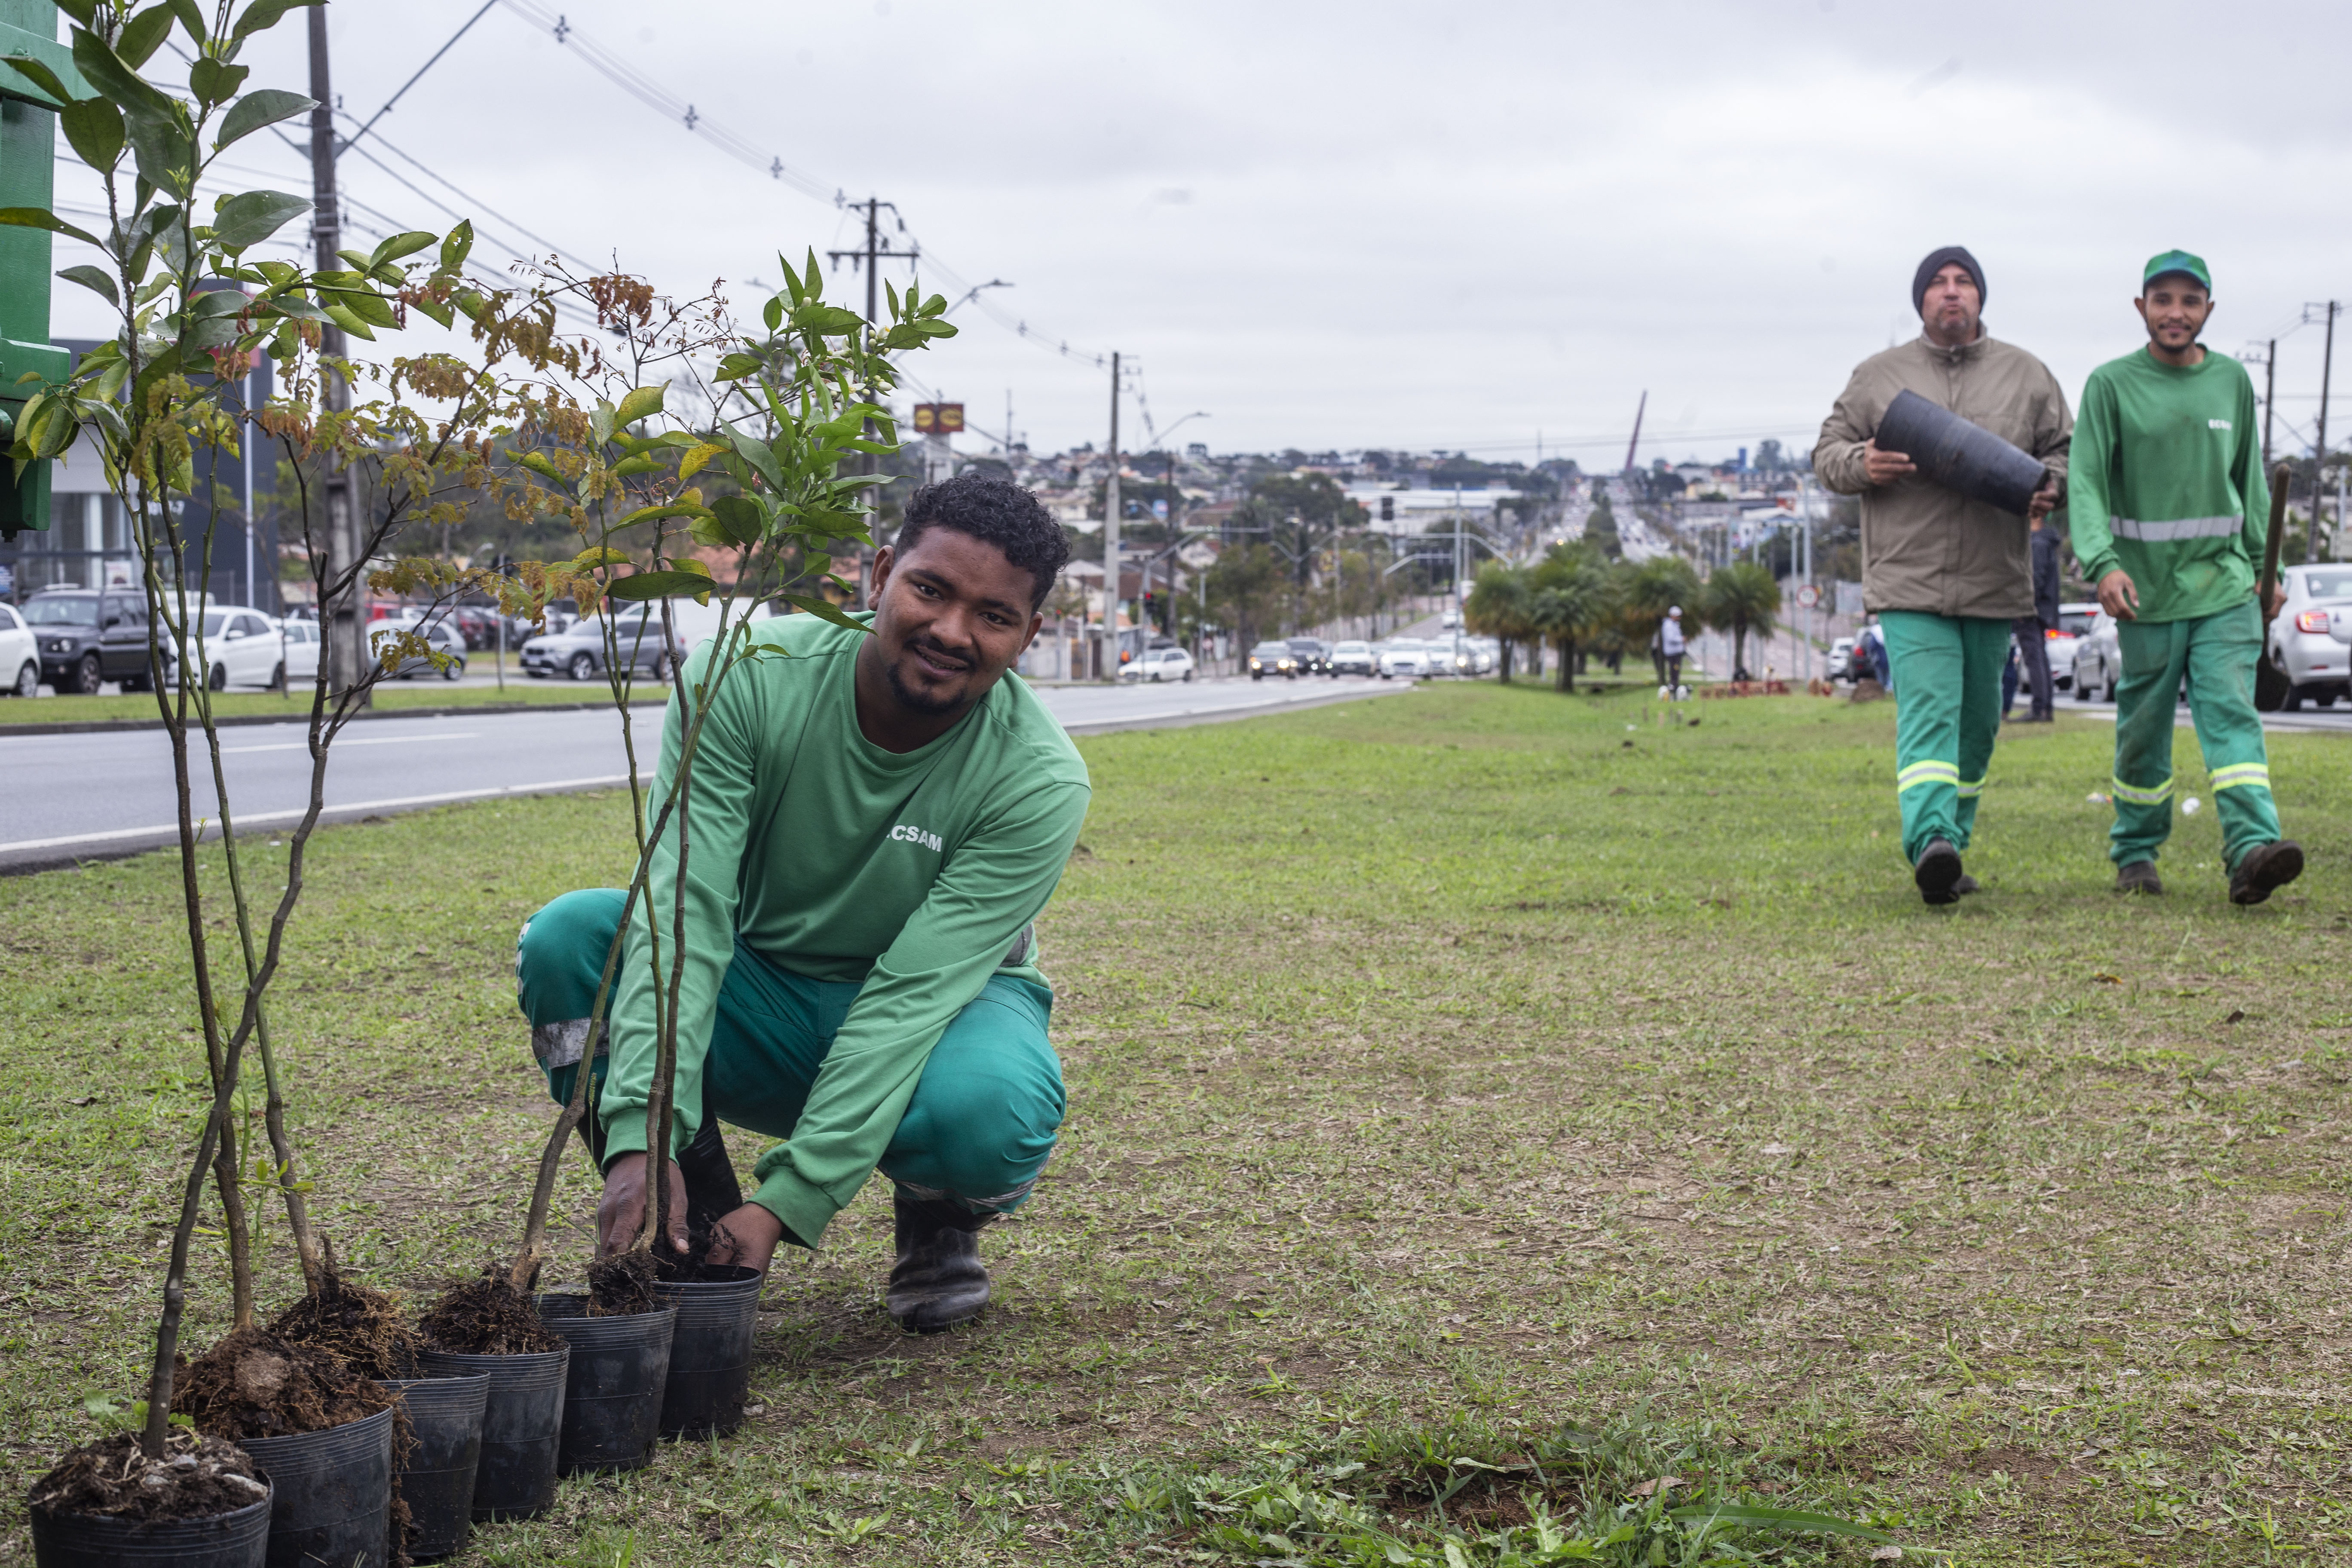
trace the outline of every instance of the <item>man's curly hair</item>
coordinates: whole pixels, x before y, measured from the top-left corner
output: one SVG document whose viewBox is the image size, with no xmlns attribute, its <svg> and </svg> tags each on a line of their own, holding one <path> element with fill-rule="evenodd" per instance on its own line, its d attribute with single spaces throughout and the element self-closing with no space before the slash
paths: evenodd
<svg viewBox="0 0 2352 1568">
<path fill-rule="evenodd" d="M 1070 554 L 1066 534 L 1034 493 L 995 474 L 972 470 L 918 489 L 906 505 L 904 521 L 895 538 L 896 553 L 902 561 L 926 531 L 945 528 L 998 547 L 1013 566 L 1029 572 L 1034 578 L 1033 612 L 1042 605 Z"/>
</svg>

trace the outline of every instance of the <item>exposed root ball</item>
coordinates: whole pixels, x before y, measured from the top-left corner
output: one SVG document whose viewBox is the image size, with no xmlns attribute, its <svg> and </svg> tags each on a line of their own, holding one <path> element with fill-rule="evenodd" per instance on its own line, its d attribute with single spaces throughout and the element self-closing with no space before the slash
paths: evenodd
<svg viewBox="0 0 2352 1568">
<path fill-rule="evenodd" d="M 176 1382 L 173 1410 L 192 1416 L 198 1431 L 233 1440 L 325 1430 L 388 1408 L 394 1402 L 388 1392 L 323 1350 L 291 1342 L 267 1330 L 248 1329 L 234 1331 L 181 1370 Z"/>
<path fill-rule="evenodd" d="M 296 1301 L 269 1323 L 269 1331 L 290 1342 L 310 1346 L 333 1355 L 361 1375 L 375 1380 L 416 1377 L 415 1353 L 420 1347 L 416 1332 L 407 1325 L 401 1305 L 391 1296 L 366 1287 L 331 1279 L 325 1291 Z"/>
<path fill-rule="evenodd" d="M 523 1354 L 562 1350 L 565 1342 L 541 1323 L 529 1299 L 512 1289 L 502 1272 L 492 1265 L 478 1278 L 456 1281 L 418 1323 L 418 1331 L 426 1347 L 447 1353 L 487 1354 Z"/>
<path fill-rule="evenodd" d="M 586 1316 L 635 1315 L 658 1310 L 661 1305 L 653 1289 L 656 1266 L 650 1252 L 635 1250 L 593 1264 L 588 1270 L 589 1294 Z"/>
<path fill-rule="evenodd" d="M 32 1509 L 46 1514 L 103 1514 L 146 1521 L 201 1519 L 230 1512 L 259 1501 L 268 1493 L 249 1457 L 228 1442 L 175 1426 L 170 1430 L 163 1458 L 151 1462 L 142 1456 L 136 1433 L 117 1433 L 73 1449 L 31 1489 Z"/>
</svg>

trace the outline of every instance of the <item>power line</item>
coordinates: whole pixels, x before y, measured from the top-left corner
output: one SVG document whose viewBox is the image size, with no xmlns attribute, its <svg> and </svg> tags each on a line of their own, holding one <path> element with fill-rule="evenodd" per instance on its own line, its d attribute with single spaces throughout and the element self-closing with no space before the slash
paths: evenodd
<svg viewBox="0 0 2352 1568">
<path fill-rule="evenodd" d="M 592 271 L 601 270 L 597 264 L 583 258 L 526 228 L 519 223 L 494 209 L 380 135 L 376 138 L 379 144 L 483 213 L 547 250 L 578 266 Z M 402 184 L 454 217 L 461 216 L 403 179 Z M 398 181 L 401 177 L 362 149 L 358 153 Z M 344 142 L 344 151 L 352 151 L 350 142 Z"/>
<path fill-rule="evenodd" d="M 368 134 L 377 121 L 391 110 L 399 100 L 449 51 L 498 1 L 486 1 L 457 31 L 354 134 L 345 140 L 336 150 L 337 156 Z"/>
</svg>

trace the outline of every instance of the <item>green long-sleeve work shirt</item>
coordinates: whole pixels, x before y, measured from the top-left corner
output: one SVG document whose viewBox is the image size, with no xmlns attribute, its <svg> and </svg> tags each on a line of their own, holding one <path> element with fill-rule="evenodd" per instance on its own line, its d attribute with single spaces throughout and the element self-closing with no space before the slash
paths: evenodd
<svg viewBox="0 0 2352 1568">
<path fill-rule="evenodd" d="M 867 741 L 857 725 L 853 670 L 863 635 L 799 614 L 754 624 L 751 640 L 761 652 L 727 675 L 699 733 L 686 823 L 684 971 L 679 989 L 673 1150 L 697 1131 L 716 998 L 739 936 L 764 959 L 814 980 L 862 984 L 790 1136 L 760 1159 L 753 1198 L 810 1247 L 868 1179 L 901 1120 L 929 1054 L 950 1021 L 999 972 L 1039 983 L 1032 923 L 1055 888 L 1088 807 L 1089 776 L 1071 741 L 1025 683 L 1008 674 L 947 733 L 910 753 L 891 753 Z M 673 961 L 680 837 L 675 821 L 657 842 L 646 897 L 633 918 L 613 1013 L 610 1068 L 600 1104 L 608 1158 L 646 1148 L 646 1112 L 656 1044 L 651 917 L 657 920 L 662 980 Z M 688 661 L 668 714 L 650 814 L 667 798 L 677 772 L 692 692 L 705 678 L 712 645 L 708 639 Z"/>
<path fill-rule="evenodd" d="M 2091 584 L 2119 567 L 2131 577 L 2138 597 L 2137 620 L 2157 623 L 2204 617 L 2251 599 L 2267 537 L 2269 492 L 2262 467 L 2258 416 L 2250 378 L 2237 360 L 2208 351 L 2197 366 L 2169 366 L 2144 349 L 2097 367 L 2087 382 L 2074 434 L 2068 526 L 2071 544 Z"/>
</svg>

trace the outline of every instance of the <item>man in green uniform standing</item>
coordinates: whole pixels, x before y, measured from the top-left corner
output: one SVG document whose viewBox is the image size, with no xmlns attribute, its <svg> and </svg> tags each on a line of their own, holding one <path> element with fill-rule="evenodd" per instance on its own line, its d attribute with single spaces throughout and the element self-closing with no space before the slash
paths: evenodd
<svg viewBox="0 0 2352 1568">
<path fill-rule="evenodd" d="M 2198 342 L 2213 307 L 2210 272 L 2200 257 L 2172 249 L 2148 260 L 2137 308 L 2150 337 L 2147 348 L 2097 367 L 2084 387 L 2068 514 L 2072 546 L 2116 628 L 2121 663 L 2110 852 L 2120 892 L 2161 893 L 2155 860 L 2171 828 L 2176 698 L 2184 679 L 2221 828 L 2231 900 L 2258 904 L 2302 872 L 2301 847 L 2281 837 L 2252 688 L 2265 626 L 2279 605 L 2257 605 L 2256 571 L 2266 542 L 2269 500 L 2250 378 L 2235 359 L 2210 353 Z"/>
<path fill-rule="evenodd" d="M 604 1250 L 625 1248 L 646 1223 L 646 1114 L 656 1044 L 646 910 L 659 918 L 663 968 L 681 946 L 669 1246 L 685 1247 L 689 1222 L 725 1228 L 709 1260 L 763 1269 L 782 1241 L 812 1247 L 877 1168 L 893 1181 L 898 1254 L 885 1300 L 903 1328 L 929 1332 L 975 1317 L 991 1293 L 974 1233 L 1025 1201 L 1054 1145 L 1065 1102 L 1033 924 L 1058 881 L 1088 806 L 1087 771 L 1059 724 L 1021 680 L 1003 679 L 1043 624 L 1038 610 L 1068 555 L 1065 533 L 1031 493 L 975 472 L 918 491 L 894 543 L 876 555 L 870 633 L 800 614 L 753 624 L 750 637 L 764 653 L 734 668 L 712 701 L 694 761 L 683 943 L 670 941 L 679 881 L 676 827 L 661 840 L 625 942 L 606 1046 L 588 1029 L 601 973 L 625 900 L 618 889 L 572 891 L 534 914 L 518 942 L 518 995 L 552 1096 L 567 1100 L 583 1057 L 603 1075 L 603 1092 L 584 1133 L 606 1176 L 597 1223 Z M 689 707 L 716 638 L 690 657 L 670 707 L 653 800 L 667 796 Z M 756 1163 L 757 1186 L 745 1203 L 718 1130 L 721 1121 L 780 1140 Z"/>
<path fill-rule="evenodd" d="M 1860 495 L 1864 595 L 1883 633 L 1896 704 L 1896 785 L 1906 855 L 1925 903 L 1948 904 L 1978 887 L 1962 865 L 2001 718 L 2001 680 L 2016 617 L 2033 613 L 2027 520 L 1927 480 L 1906 453 L 1882 449 L 1874 437 L 1894 397 L 1906 389 L 2002 437 L 2043 462 L 2048 479 L 2030 502 L 2030 516 L 2039 520 L 2057 502 L 2066 472 L 2070 417 L 2060 384 L 2037 357 L 1991 337 L 1980 321 L 1986 282 L 1978 260 L 1961 247 L 1930 252 L 1915 273 L 1914 300 L 1923 321 L 1922 336 L 1862 362 L 1823 426 L 1813 458 L 1816 474 L 1835 492 Z"/>
</svg>

